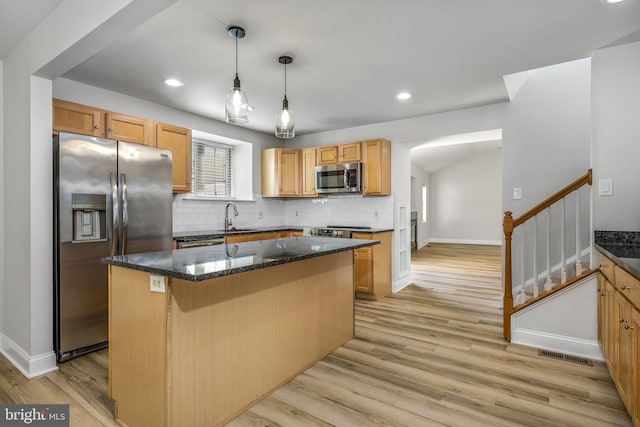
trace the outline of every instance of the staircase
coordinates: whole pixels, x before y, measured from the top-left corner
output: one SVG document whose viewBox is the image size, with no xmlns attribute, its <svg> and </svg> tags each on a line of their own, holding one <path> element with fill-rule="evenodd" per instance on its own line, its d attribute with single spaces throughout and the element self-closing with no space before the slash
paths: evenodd
<svg viewBox="0 0 640 427">
<path fill-rule="evenodd" d="M 505 242 L 504 265 L 503 329 L 505 339 L 511 341 L 511 319 L 512 315 L 547 298 L 593 274 L 596 270 L 589 268 L 592 244 L 589 187 L 592 183 L 592 172 L 590 168 L 587 173 L 517 218 L 513 218 L 512 212 L 508 211 L 504 213 L 503 226 Z"/>
</svg>

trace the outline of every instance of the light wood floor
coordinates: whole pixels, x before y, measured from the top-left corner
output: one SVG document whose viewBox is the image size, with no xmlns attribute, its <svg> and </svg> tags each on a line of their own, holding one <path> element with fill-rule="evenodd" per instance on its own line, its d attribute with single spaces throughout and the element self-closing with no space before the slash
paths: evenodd
<svg viewBox="0 0 640 427">
<path fill-rule="evenodd" d="M 500 291 L 500 247 L 432 244 L 413 254 L 412 269 L 415 284 L 379 302 L 357 300 L 356 306 L 356 337 L 345 345 L 233 421 L 229 426 L 289 426 L 318 425 L 353 426 L 421 426 L 438 425 L 461 426 L 632 426 L 604 364 L 595 362 L 593 367 L 538 357 L 536 350 L 506 343 L 501 336 L 501 312 L 498 306 Z M 71 403 L 71 426 L 113 425 L 110 400 L 107 394 L 107 351 L 100 351 L 61 365 L 60 371 L 27 381 L 0 356 L 0 403 Z"/>
</svg>

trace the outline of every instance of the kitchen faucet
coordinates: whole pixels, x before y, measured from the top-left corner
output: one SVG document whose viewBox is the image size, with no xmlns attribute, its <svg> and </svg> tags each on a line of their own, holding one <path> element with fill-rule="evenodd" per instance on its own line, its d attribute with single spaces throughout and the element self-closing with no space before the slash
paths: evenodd
<svg viewBox="0 0 640 427">
<path fill-rule="evenodd" d="M 225 219 L 224 223 L 225 227 L 224 226 L 225 231 L 229 231 L 231 229 L 232 225 L 232 221 L 230 217 L 229 216 L 229 207 L 233 205 L 234 212 L 234 216 L 238 216 L 238 211 L 236 206 L 234 202 L 230 202 L 226 204 L 225 213 Z"/>
</svg>

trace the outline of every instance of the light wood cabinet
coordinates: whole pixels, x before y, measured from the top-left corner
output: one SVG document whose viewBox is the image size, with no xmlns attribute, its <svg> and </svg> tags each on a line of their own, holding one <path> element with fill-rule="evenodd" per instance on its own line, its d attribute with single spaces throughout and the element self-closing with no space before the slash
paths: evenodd
<svg viewBox="0 0 640 427">
<path fill-rule="evenodd" d="M 631 334 L 631 353 L 632 363 L 634 368 L 633 372 L 632 389 L 631 401 L 636 403 L 632 408 L 631 415 L 635 426 L 640 426 L 640 310 L 636 309 L 632 309 L 631 328 L 628 332 Z"/>
<path fill-rule="evenodd" d="M 370 233 L 364 232 L 354 232 L 351 237 L 355 239 L 374 240 L 379 240 L 381 244 L 364 248 L 359 248 L 354 250 L 354 290 L 357 295 L 378 299 L 383 297 L 391 292 L 391 232 Z"/>
<path fill-rule="evenodd" d="M 105 138 L 105 127 L 104 125 L 105 111 L 100 109 L 53 98 L 53 130 L 57 131 L 73 133 Z"/>
<path fill-rule="evenodd" d="M 161 123 L 156 123 L 156 144 L 158 148 L 169 149 L 172 153 L 172 171 L 173 193 L 186 193 L 191 192 L 192 185 L 192 145 L 191 130 L 184 128 Z"/>
<path fill-rule="evenodd" d="M 606 363 L 623 402 L 632 418 L 635 427 L 640 425 L 640 294 L 636 291 L 640 289 L 640 280 L 599 252 L 598 259 L 600 266 L 600 272 L 598 276 L 598 337 Z"/>
<path fill-rule="evenodd" d="M 263 197 L 301 197 L 301 155 L 300 150 L 294 149 L 271 148 L 262 151 L 262 193 Z"/>
<path fill-rule="evenodd" d="M 115 140 L 135 143 L 152 146 L 155 146 L 155 141 L 153 133 L 153 123 L 149 120 L 112 112 L 107 112 L 105 116 L 106 118 L 106 137 Z"/>
<path fill-rule="evenodd" d="M 302 155 L 302 178 L 301 186 L 302 196 L 309 197 L 313 197 L 317 196 L 315 181 L 315 176 L 316 156 L 317 152 L 315 148 L 302 149 L 301 155 Z"/>
<path fill-rule="evenodd" d="M 373 254 L 371 246 L 364 248 L 359 248 L 354 250 L 354 286 L 356 292 L 363 292 L 369 294 L 374 294 L 373 277 Z"/>
<path fill-rule="evenodd" d="M 338 163 L 338 146 L 323 146 L 316 148 L 317 152 L 317 164 L 320 165 L 334 164 Z"/>
<path fill-rule="evenodd" d="M 630 408 L 631 403 L 631 385 L 633 368 L 631 362 L 631 335 L 628 330 L 631 319 L 631 305 L 627 300 L 620 292 L 616 292 L 615 297 L 613 321 L 616 325 L 615 331 L 614 364 L 614 379 L 618 387 L 621 397 L 627 408 Z"/>
<path fill-rule="evenodd" d="M 391 195 L 391 162 L 390 141 L 381 138 L 379 139 L 367 140 L 362 142 L 363 183 L 363 195 Z"/>
<path fill-rule="evenodd" d="M 302 235 L 302 232 L 294 231 L 290 231 L 284 230 L 286 231 L 263 232 L 257 233 L 251 233 L 225 236 L 225 243 L 230 244 L 248 242 L 262 240 L 268 240 L 280 238 L 284 238 L 300 236 Z"/>
<path fill-rule="evenodd" d="M 316 148 L 317 154 L 317 165 L 323 165 L 341 163 L 346 163 L 359 162 L 362 160 L 361 153 L 361 143 L 358 142 L 351 143 L 331 146 L 324 146 Z"/>
<path fill-rule="evenodd" d="M 361 142 L 354 142 L 356 143 L 343 144 L 338 146 L 338 163 L 346 163 L 359 162 L 362 160 L 361 155 Z"/>
</svg>

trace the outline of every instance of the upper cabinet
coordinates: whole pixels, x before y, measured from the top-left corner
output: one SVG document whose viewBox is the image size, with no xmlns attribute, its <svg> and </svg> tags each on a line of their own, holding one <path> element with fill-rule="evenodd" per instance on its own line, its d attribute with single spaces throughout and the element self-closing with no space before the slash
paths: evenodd
<svg viewBox="0 0 640 427">
<path fill-rule="evenodd" d="M 165 149 L 171 150 L 172 158 L 173 193 L 185 193 L 191 191 L 192 167 L 191 149 L 192 150 L 191 130 L 162 123 L 157 123 L 152 120 L 136 117 L 57 99 L 53 99 L 53 130 L 92 136 L 159 147 Z"/>
<path fill-rule="evenodd" d="M 338 163 L 338 150 L 337 146 L 324 146 L 317 148 L 317 165 L 321 165 L 332 164 Z"/>
<path fill-rule="evenodd" d="M 106 137 L 115 140 L 153 146 L 155 145 L 155 140 L 153 136 L 153 125 L 151 121 L 139 118 L 111 112 L 106 112 Z"/>
<path fill-rule="evenodd" d="M 302 179 L 301 186 L 302 196 L 307 197 L 313 197 L 317 196 L 315 185 L 315 171 L 317 152 L 316 148 L 307 148 L 302 150 Z"/>
<path fill-rule="evenodd" d="M 262 151 L 262 193 L 263 197 L 301 197 L 301 150 L 297 149 L 270 148 Z"/>
<path fill-rule="evenodd" d="M 380 138 L 378 139 L 367 140 L 362 142 L 363 184 L 363 195 L 391 195 L 391 164 L 390 141 Z"/>
<path fill-rule="evenodd" d="M 391 194 L 391 158 L 390 142 L 384 138 L 375 139 L 338 145 L 316 147 L 301 149 L 287 149 L 275 148 L 263 150 L 262 155 L 262 197 L 318 197 L 315 186 L 315 166 L 328 164 L 362 162 L 362 195 L 367 196 L 386 196 Z"/>
<path fill-rule="evenodd" d="M 362 160 L 361 153 L 361 142 L 354 142 L 356 143 L 343 144 L 338 146 L 338 163 L 346 163 L 359 162 Z"/>
<path fill-rule="evenodd" d="M 156 147 L 166 149 L 172 151 L 172 171 L 173 193 L 186 193 L 191 192 L 192 185 L 192 145 L 191 130 L 184 128 L 161 123 L 156 123 Z"/>
<path fill-rule="evenodd" d="M 361 142 L 355 142 L 351 143 L 333 146 L 325 146 L 316 148 L 317 152 L 317 165 L 324 165 L 340 163 L 346 163 L 359 162 L 362 160 L 361 153 Z"/>
<path fill-rule="evenodd" d="M 74 133 L 98 137 L 105 137 L 105 128 L 104 124 L 105 114 L 103 110 L 66 101 L 53 99 L 53 129 L 58 131 Z"/>
</svg>

